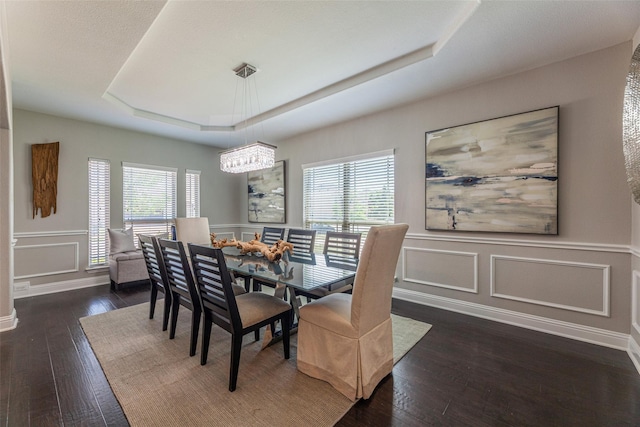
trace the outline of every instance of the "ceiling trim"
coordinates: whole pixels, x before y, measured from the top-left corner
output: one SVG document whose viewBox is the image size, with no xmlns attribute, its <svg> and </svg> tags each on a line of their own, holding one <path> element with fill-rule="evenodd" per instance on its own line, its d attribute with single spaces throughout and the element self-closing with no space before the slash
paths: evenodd
<svg viewBox="0 0 640 427">
<path fill-rule="evenodd" d="M 207 125 L 180 119 L 151 111 L 139 109 L 125 102 L 106 90 L 102 97 L 120 108 L 132 116 L 145 118 L 197 131 L 210 132 L 232 132 L 253 126 L 264 121 L 278 116 L 370 81 L 414 64 L 434 57 L 461 28 L 480 6 L 481 0 L 476 0 L 469 3 L 446 28 L 442 35 L 436 42 L 395 58 L 313 92 L 269 110 L 230 126 Z"/>
</svg>

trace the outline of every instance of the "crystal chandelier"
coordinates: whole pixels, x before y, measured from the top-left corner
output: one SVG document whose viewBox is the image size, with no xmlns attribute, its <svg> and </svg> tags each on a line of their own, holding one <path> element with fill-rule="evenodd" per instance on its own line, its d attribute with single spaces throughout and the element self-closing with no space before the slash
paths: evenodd
<svg viewBox="0 0 640 427">
<path fill-rule="evenodd" d="M 258 141 L 255 143 L 224 151 L 220 155 L 220 168 L 223 172 L 234 173 L 240 173 L 269 168 L 273 166 L 275 162 L 275 147 L 274 146 Z"/>
<path fill-rule="evenodd" d="M 247 114 L 245 114 L 245 145 L 237 148 L 229 149 L 220 153 L 220 167 L 221 171 L 231 173 L 240 173 L 269 168 L 273 166 L 275 162 L 275 146 L 258 141 L 252 144 L 246 144 L 246 126 Z M 244 101 L 243 102 L 244 106 L 248 103 L 248 95 L 246 87 L 246 79 L 258 70 L 251 65 L 245 63 L 234 70 L 237 76 L 245 79 Z"/>
</svg>

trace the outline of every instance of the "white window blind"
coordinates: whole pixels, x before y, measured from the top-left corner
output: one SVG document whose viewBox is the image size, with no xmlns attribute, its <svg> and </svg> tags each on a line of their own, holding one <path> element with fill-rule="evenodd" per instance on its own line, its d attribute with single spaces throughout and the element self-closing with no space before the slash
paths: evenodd
<svg viewBox="0 0 640 427">
<path fill-rule="evenodd" d="M 363 242 L 371 225 L 394 223 L 394 157 L 393 152 L 376 153 L 370 157 L 362 156 L 357 159 L 330 164 L 303 166 L 303 204 L 305 228 L 318 230 L 317 245 L 322 244 L 326 230 L 362 233 Z"/>
<path fill-rule="evenodd" d="M 141 234 L 153 234 L 169 233 L 176 216 L 177 169 L 128 163 L 123 162 L 123 219 L 125 228 L 133 227 L 134 236 Z M 135 244 L 138 245 L 138 239 L 134 238 Z"/>
<path fill-rule="evenodd" d="M 93 159 L 88 159 L 89 197 L 89 223 L 88 250 L 89 266 L 95 266 L 107 264 L 108 250 L 108 243 L 107 230 L 110 225 L 110 162 L 107 160 Z"/>
<path fill-rule="evenodd" d="M 186 170 L 186 217 L 200 217 L 200 171 L 190 170 Z"/>
</svg>

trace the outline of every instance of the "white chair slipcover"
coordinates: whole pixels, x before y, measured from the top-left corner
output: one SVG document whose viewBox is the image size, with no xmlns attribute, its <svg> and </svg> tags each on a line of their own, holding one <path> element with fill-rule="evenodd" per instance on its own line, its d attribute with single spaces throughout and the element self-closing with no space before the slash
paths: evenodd
<svg viewBox="0 0 640 427">
<path fill-rule="evenodd" d="M 407 223 L 371 227 L 364 244 L 356 274 L 352 294 L 336 293 L 305 304 L 300 310 L 298 337 L 297 366 L 302 373 L 326 381 L 350 399 L 369 398 L 377 385 L 393 369 L 393 343 L 391 317 L 391 305 L 394 277 L 400 250 L 408 227 Z"/>
</svg>

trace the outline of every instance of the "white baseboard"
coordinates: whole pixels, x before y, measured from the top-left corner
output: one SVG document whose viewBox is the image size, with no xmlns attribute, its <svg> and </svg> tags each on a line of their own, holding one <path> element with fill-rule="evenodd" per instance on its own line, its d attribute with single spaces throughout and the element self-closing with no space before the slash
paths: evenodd
<svg viewBox="0 0 640 427">
<path fill-rule="evenodd" d="M 638 344 L 632 336 L 630 336 L 628 345 L 627 352 L 637 371 L 640 373 L 640 344 Z"/>
<path fill-rule="evenodd" d="M 6 316 L 0 317 L 0 332 L 11 330 L 16 328 L 18 321 L 18 320 L 15 308 L 14 308 L 9 316 Z"/>
<path fill-rule="evenodd" d="M 22 283 L 14 283 L 14 298 L 17 299 L 21 298 L 54 293 L 78 289 L 89 287 L 102 285 L 111 283 L 108 275 L 100 275 L 91 277 L 51 283 L 40 285 L 30 285 L 28 281 L 26 286 Z"/>
<path fill-rule="evenodd" d="M 596 328 L 527 314 L 473 303 L 394 287 L 393 297 L 399 299 L 482 318 L 534 330 L 616 349 L 628 351 L 630 335 Z"/>
</svg>

